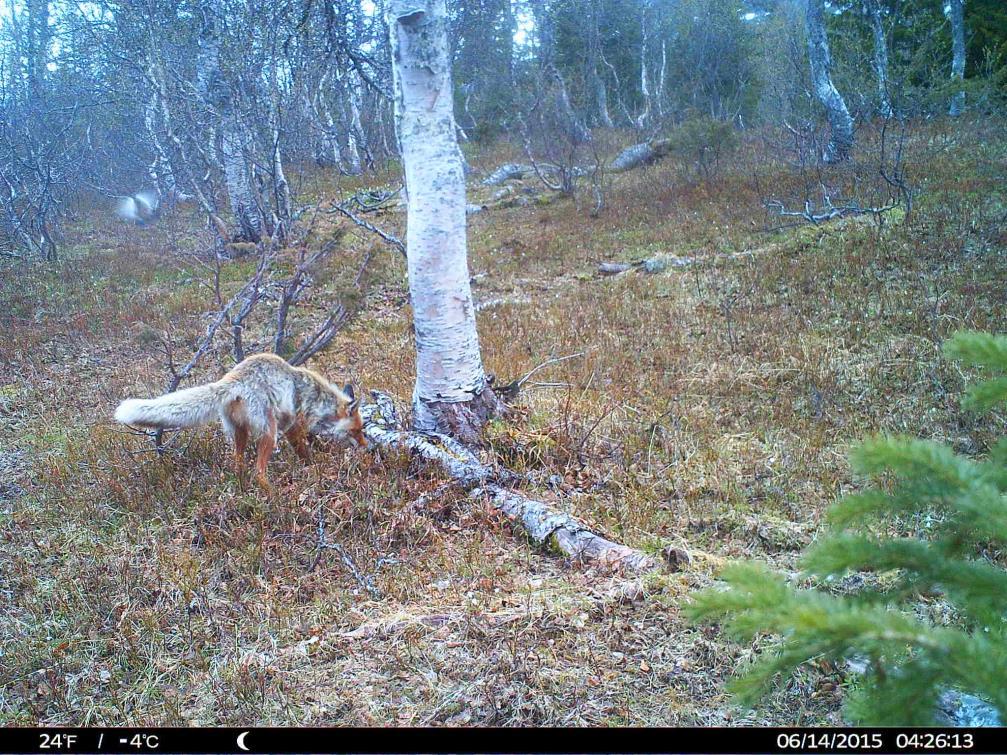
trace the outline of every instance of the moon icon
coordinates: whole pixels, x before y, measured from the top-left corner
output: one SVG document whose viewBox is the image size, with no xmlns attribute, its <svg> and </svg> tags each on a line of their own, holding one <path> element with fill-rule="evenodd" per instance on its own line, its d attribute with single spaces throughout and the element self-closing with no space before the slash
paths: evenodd
<svg viewBox="0 0 1007 755">
<path fill-rule="evenodd" d="M 246 745 L 244 741 L 247 736 L 250 732 L 246 731 L 238 735 L 236 741 L 237 745 L 241 750 L 246 751 L 251 751 Z"/>
</svg>

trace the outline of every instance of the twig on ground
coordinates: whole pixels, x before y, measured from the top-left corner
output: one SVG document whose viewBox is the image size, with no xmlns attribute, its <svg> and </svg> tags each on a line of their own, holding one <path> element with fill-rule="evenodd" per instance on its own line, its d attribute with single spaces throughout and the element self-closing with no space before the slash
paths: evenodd
<svg viewBox="0 0 1007 755">
<path fill-rule="evenodd" d="M 522 377 L 499 387 L 494 387 L 494 392 L 503 399 L 512 399 L 517 396 L 522 386 L 536 373 L 548 366 L 584 356 L 584 352 L 578 352 L 578 353 L 550 359 L 536 366 Z"/>
<path fill-rule="evenodd" d="M 316 554 L 308 570 L 312 573 L 321 560 L 323 551 L 327 549 L 336 551 L 343 563 L 360 586 L 365 590 L 375 599 L 381 599 L 381 593 L 375 586 L 371 577 L 363 574 L 357 566 L 347 551 L 336 541 L 330 540 L 326 532 L 326 524 L 324 514 L 324 508 L 320 506 L 319 511 L 317 531 L 318 540 Z"/>
</svg>

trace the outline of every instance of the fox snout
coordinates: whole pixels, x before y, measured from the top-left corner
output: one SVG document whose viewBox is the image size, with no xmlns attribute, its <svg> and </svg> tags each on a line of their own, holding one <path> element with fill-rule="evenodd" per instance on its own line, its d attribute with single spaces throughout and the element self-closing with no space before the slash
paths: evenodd
<svg viewBox="0 0 1007 755">
<path fill-rule="evenodd" d="M 366 448 L 368 445 L 368 441 L 362 429 L 349 429 L 348 434 L 352 442 L 359 448 Z"/>
</svg>

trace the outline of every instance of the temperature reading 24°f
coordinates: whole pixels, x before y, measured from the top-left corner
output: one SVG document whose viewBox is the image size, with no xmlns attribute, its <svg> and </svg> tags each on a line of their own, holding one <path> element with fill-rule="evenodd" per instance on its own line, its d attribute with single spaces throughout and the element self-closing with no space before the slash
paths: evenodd
<svg viewBox="0 0 1007 755">
<path fill-rule="evenodd" d="M 142 733 L 138 733 L 128 737 L 123 737 L 118 740 L 120 744 L 136 748 L 138 750 L 156 750 L 159 746 L 159 738 L 157 735 Z"/>
<path fill-rule="evenodd" d="M 77 742 L 77 736 L 72 734 L 60 733 L 51 734 L 43 732 L 40 736 L 39 750 L 68 750 Z"/>
</svg>

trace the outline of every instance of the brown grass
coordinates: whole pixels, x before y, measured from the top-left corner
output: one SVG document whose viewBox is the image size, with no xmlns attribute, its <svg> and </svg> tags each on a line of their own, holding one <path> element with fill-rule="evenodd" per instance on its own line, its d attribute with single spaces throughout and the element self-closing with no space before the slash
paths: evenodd
<svg viewBox="0 0 1007 755">
<path fill-rule="evenodd" d="M 631 582 L 581 569 L 535 549 L 481 504 L 449 492 L 415 504 L 442 480 L 398 455 L 320 452 L 306 468 L 285 448 L 272 463 L 277 489 L 271 496 L 239 490 L 222 440 L 213 428 L 177 436 L 164 458 L 108 421 L 114 404 L 126 395 L 158 393 L 166 381 L 161 343 L 167 331 L 178 353 L 186 355 L 205 328 L 205 273 L 183 254 L 201 244 L 197 216 L 184 213 L 148 230 L 117 226 L 95 207 L 73 228 L 69 259 L 50 272 L 6 267 L 0 289 L 5 337 L 0 350 L 0 575 L 0 721 L 11 724 L 415 724 L 428 725 L 836 723 L 844 676 L 836 668 L 808 668 L 753 712 L 731 708 L 723 682 L 760 649 L 734 646 L 714 628 L 689 626 L 679 612 L 690 591 L 709 584 L 725 559 L 756 557 L 791 572 L 830 502 L 855 486 L 844 457 L 850 445 L 865 434 L 893 430 L 949 439 L 964 451 L 982 451 L 1002 428 L 1002 419 L 978 422 L 957 407 L 962 375 L 938 356 L 941 339 L 961 326 L 1005 331 L 1003 163 L 1007 145 L 992 125 L 954 132 L 941 123 L 913 135 L 909 175 L 920 191 L 915 215 L 881 224 L 862 219 L 766 234 L 762 198 L 802 196 L 801 175 L 761 157 L 757 143 L 747 142 L 735 168 L 701 182 L 673 161 L 621 176 L 610 189 L 607 212 L 591 220 L 589 199 L 487 211 L 471 218 L 471 258 L 477 301 L 503 300 L 480 310 L 479 326 L 487 367 L 505 382 L 553 356 L 585 352 L 537 377 L 564 386 L 530 386 L 512 417 L 491 427 L 488 446 L 502 461 L 540 481 L 535 492 L 628 544 L 653 551 L 672 544 L 693 554 L 683 571 Z M 408 398 L 413 375 L 412 334 L 402 261 L 384 250 L 375 257 L 361 314 L 312 365 L 332 376 Z M 307 326 L 340 292 L 373 240 L 355 231 L 344 255 L 332 261 L 298 326 Z M 598 280 L 592 272 L 601 260 L 635 260 L 665 252 L 700 257 L 691 268 Z M 340 543 L 382 592 L 376 600 L 348 572 L 335 550 L 317 551 L 319 517 L 329 539 Z M 224 340 L 194 378 L 210 379 L 228 366 Z M 332 197 L 328 176 L 305 172 L 304 193 Z M 512 155 L 502 147 L 469 156 L 483 170 Z M 229 265 L 224 287 L 238 287 L 249 263 Z M 268 310 L 248 335 L 266 344 Z M 843 180 L 861 180 L 871 165 L 867 155 Z M 400 233 L 402 216 L 387 212 L 379 222 Z"/>
</svg>

